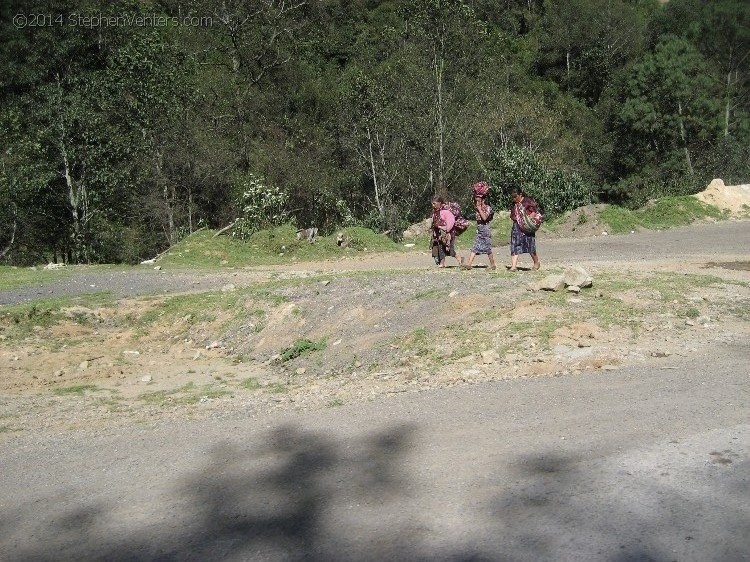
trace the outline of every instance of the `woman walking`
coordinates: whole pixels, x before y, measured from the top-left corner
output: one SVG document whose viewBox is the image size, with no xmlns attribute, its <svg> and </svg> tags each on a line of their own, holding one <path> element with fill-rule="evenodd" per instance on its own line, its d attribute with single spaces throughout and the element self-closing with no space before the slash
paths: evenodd
<svg viewBox="0 0 750 562">
<path fill-rule="evenodd" d="M 446 256 L 450 256 L 455 257 L 461 266 L 463 262 L 455 252 L 455 233 L 454 228 L 456 219 L 453 213 L 448 207 L 446 198 L 441 195 L 435 195 L 432 200 L 433 213 L 432 220 L 432 227 L 433 229 L 431 242 L 432 254 L 438 267 L 444 268 Z"/>
<path fill-rule="evenodd" d="M 537 271 L 540 267 L 539 258 L 537 254 L 535 232 L 527 232 L 523 227 L 524 223 L 523 219 L 524 213 L 537 213 L 537 206 L 536 202 L 525 194 L 522 190 L 518 189 L 511 192 L 513 203 L 510 213 L 510 218 L 513 222 L 511 233 L 510 251 L 511 255 L 511 263 L 508 269 L 513 272 L 517 271 L 517 264 L 519 255 L 527 253 L 530 254 L 533 261 L 533 269 Z"/>
<path fill-rule="evenodd" d="M 462 268 L 468 270 L 472 269 L 472 265 L 474 258 L 478 255 L 487 254 L 490 265 L 488 270 L 495 271 L 496 267 L 492 250 L 491 231 L 490 223 L 495 214 L 489 204 L 488 197 L 489 188 L 485 182 L 479 182 L 472 187 L 476 212 L 477 230 L 475 240 L 468 261 Z"/>
</svg>

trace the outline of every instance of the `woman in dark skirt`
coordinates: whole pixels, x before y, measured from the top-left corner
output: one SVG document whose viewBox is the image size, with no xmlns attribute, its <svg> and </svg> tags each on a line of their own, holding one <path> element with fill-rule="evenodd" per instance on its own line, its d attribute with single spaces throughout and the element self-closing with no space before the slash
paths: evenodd
<svg viewBox="0 0 750 562">
<path fill-rule="evenodd" d="M 522 230 L 521 225 L 522 220 L 521 215 L 522 209 L 529 211 L 536 211 L 537 205 L 535 201 L 520 190 L 515 190 L 511 193 L 513 204 L 510 213 L 510 217 L 513 222 L 511 233 L 510 251 L 511 255 L 511 264 L 509 268 L 510 271 L 517 271 L 518 255 L 527 253 L 531 255 L 534 265 L 534 270 L 538 270 L 540 266 L 539 258 L 537 253 L 535 233 L 527 233 Z"/>
</svg>

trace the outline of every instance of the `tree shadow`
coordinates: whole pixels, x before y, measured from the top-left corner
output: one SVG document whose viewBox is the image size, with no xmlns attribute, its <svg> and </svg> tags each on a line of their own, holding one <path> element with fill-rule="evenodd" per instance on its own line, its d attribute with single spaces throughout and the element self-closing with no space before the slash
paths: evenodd
<svg viewBox="0 0 750 562">
<path fill-rule="evenodd" d="M 665 485 L 657 475 L 620 473 L 612 480 L 609 456 L 591 460 L 583 452 L 540 451 L 508 457 L 495 472 L 487 489 L 464 471 L 446 502 L 460 505 L 469 519 L 464 535 L 452 541 L 438 535 L 443 513 L 427 513 L 428 506 L 441 506 L 440 487 L 405 457 L 417 443 L 417 427 L 398 424 L 352 440 L 287 424 L 245 443 L 237 438 L 216 443 L 201 462 L 166 486 L 158 483 L 136 501 L 115 489 L 102 500 L 73 497 L 72 484 L 0 513 L 0 558 L 5 561 L 171 561 L 240 560 L 371 561 L 396 560 L 468 562 L 518 560 L 601 560 L 616 562 L 690 560 L 690 541 L 699 537 L 703 552 L 709 547 L 713 559 L 731 562 L 748 559 L 748 511 L 737 502 L 705 507 L 704 496 L 682 487 Z M 717 499 L 748 497 L 748 480 L 742 478 L 711 483 Z M 701 538 L 701 510 L 725 510 L 720 516 L 726 530 L 714 539 Z M 733 468 L 748 474 L 750 462 L 735 462 Z M 488 490 L 495 490 L 478 502 L 472 499 Z M 155 465 L 149 471 L 169 470 Z"/>
</svg>

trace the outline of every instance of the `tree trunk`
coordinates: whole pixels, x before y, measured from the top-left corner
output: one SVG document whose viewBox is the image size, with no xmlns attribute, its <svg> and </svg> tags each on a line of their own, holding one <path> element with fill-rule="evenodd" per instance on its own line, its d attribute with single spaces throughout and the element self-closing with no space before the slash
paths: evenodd
<svg viewBox="0 0 750 562">
<path fill-rule="evenodd" d="M 7 245 L 0 253 L 0 259 L 4 258 L 11 249 L 14 243 L 15 236 L 17 229 L 17 207 L 15 203 L 12 203 L 13 213 L 13 223 L 10 241 L 9 241 Z"/>
<path fill-rule="evenodd" d="M 173 190 L 170 190 L 168 181 L 163 172 L 163 153 L 161 149 L 156 149 L 155 170 L 157 183 L 163 195 L 167 221 L 167 240 L 170 246 L 176 244 L 176 235 L 174 217 L 174 211 L 173 207 L 175 198 Z"/>
<path fill-rule="evenodd" d="M 384 206 L 381 200 L 375 159 L 373 151 L 373 140 L 369 125 L 366 129 L 368 144 L 368 156 L 375 193 L 376 204 L 381 219 L 385 216 Z"/>
<path fill-rule="evenodd" d="M 684 124 L 682 105 L 681 102 L 678 102 L 678 107 L 680 128 L 680 132 L 687 165 L 688 171 L 691 176 L 695 174 L 692 166 L 690 154 L 688 149 L 687 140 L 686 130 Z"/>
</svg>

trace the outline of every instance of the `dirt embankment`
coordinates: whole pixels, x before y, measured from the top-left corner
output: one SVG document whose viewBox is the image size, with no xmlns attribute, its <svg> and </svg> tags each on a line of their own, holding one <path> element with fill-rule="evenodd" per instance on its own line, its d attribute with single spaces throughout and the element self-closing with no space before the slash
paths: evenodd
<svg viewBox="0 0 750 562">
<path fill-rule="evenodd" d="M 516 377 L 572 375 L 610 369 L 633 362 L 657 362 L 670 355 L 692 357 L 718 342 L 744 341 L 750 334 L 750 289 L 740 262 L 717 262 L 709 265 L 662 264 L 649 268 L 641 262 L 590 265 L 594 286 L 578 294 L 529 292 L 528 284 L 562 268 L 548 266 L 547 271 L 489 272 L 482 266 L 469 273 L 451 267 L 439 272 L 429 267 L 393 270 L 385 263 L 369 268 L 355 267 L 335 274 L 302 268 L 235 277 L 234 285 L 192 295 L 126 298 L 111 305 L 91 306 L 84 301 L 47 317 L 43 309 L 35 309 L 34 316 L 3 322 L 0 343 L 0 363 L 5 373 L 0 381 L 0 412 L 4 438 L 33 429 L 108 424 L 173 417 L 229 416 L 254 411 L 332 407 L 383 395 Z"/>
</svg>

